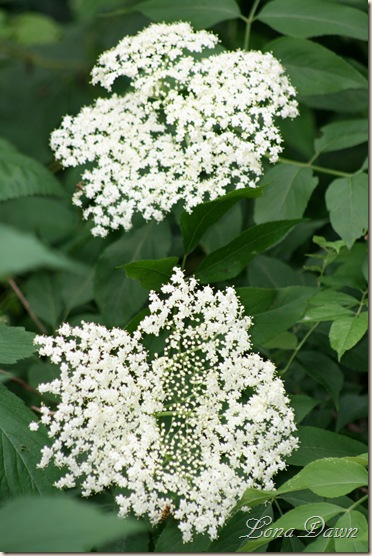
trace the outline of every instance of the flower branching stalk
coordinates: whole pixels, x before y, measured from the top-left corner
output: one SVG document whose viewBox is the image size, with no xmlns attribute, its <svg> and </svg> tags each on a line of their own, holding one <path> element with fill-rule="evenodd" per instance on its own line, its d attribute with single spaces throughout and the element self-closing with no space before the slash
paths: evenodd
<svg viewBox="0 0 372 556">
<path fill-rule="evenodd" d="M 60 488 L 81 487 L 84 497 L 111 487 L 122 489 L 123 493 L 116 498 L 120 516 L 132 511 L 138 516 L 147 514 L 153 524 L 160 522 L 163 508 L 168 507 L 177 520 L 185 543 L 198 533 L 206 533 L 213 539 L 246 489 L 250 487 L 273 489 L 273 476 L 285 466 L 285 459 L 296 447 L 294 415 L 284 389 L 272 363 L 252 352 L 248 331 L 252 320 L 246 316 L 233 288 L 215 292 L 210 286 L 201 287 L 195 279 L 186 279 L 182 270 L 176 269 L 168 284 L 162 285 L 161 294 L 150 292 L 149 313 L 132 334 L 119 329 L 110 330 L 94 323 L 85 323 L 73 328 L 66 323 L 61 326 L 56 337 L 38 336 L 35 341 L 40 347 L 39 353 L 61 367 L 60 378 L 39 386 L 40 393 L 49 392 L 61 397 L 55 413 L 43 406 L 41 420 L 47 427 L 53 443 L 43 449 L 40 468 L 52 461 L 67 472 L 55 485 Z M 164 348 L 154 355 L 145 348 L 146 339 L 165 336 Z M 30 424 L 33 430 L 38 428 L 37 422 Z"/>
</svg>

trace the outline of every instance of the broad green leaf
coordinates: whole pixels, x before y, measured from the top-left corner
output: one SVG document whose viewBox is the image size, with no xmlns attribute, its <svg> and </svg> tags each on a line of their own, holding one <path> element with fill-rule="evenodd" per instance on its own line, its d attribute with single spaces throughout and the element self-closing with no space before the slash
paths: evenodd
<svg viewBox="0 0 372 556">
<path fill-rule="evenodd" d="M 320 553 L 330 552 L 335 553 L 334 539 L 331 537 L 324 537 L 321 535 L 316 537 L 314 541 L 307 545 L 303 551 L 304 552 L 308 552 L 313 553 L 322 552 Z"/>
<path fill-rule="evenodd" d="M 69 270 L 73 272 L 81 272 L 84 267 L 80 263 L 70 260 L 60 252 L 51 250 L 34 236 L 30 234 L 23 233 L 12 227 L 0 224 L 0 276 L 5 277 L 9 275 L 25 272 L 40 267 Z"/>
<path fill-rule="evenodd" d="M 296 529 L 307 532 L 312 530 L 312 526 L 318 524 L 317 528 L 325 523 L 335 516 L 345 511 L 343 508 L 334 504 L 326 503 L 312 503 L 314 504 L 303 505 L 289 511 L 273 523 L 270 523 L 259 531 L 253 531 L 249 541 L 240 548 L 237 552 L 251 552 L 271 541 L 275 538 L 284 534 L 283 530 L 288 531 Z M 296 536 L 300 538 L 301 534 Z M 255 540 L 252 536 L 256 536 Z"/>
<path fill-rule="evenodd" d="M 319 44 L 303 39 L 298 39 L 286 37 L 282 37 L 266 45 L 265 50 L 270 51 L 279 59 L 286 68 L 292 83 L 296 88 L 300 96 L 315 95 L 325 95 L 349 89 L 366 88 L 367 82 L 363 76 L 342 58 Z"/>
<path fill-rule="evenodd" d="M 123 6 L 123 0 L 71 0 L 70 4 L 73 11 L 77 18 L 86 19 L 93 17 L 98 13 L 104 10 L 104 8 L 115 9 L 116 7 Z M 127 11 L 133 11 L 133 8 L 128 8 Z"/>
<path fill-rule="evenodd" d="M 104 250 L 98 262 L 94 279 L 94 286 L 95 298 L 103 316 L 106 326 L 123 326 L 140 310 L 148 297 L 147 293 L 138 282 L 128 278 L 118 266 L 123 264 L 145 259 L 154 259 L 167 257 L 171 244 L 171 233 L 168 223 L 164 221 L 158 224 L 153 222 L 140 228 L 126 233 L 118 240 Z"/>
<path fill-rule="evenodd" d="M 207 255 L 229 243 L 243 231 L 243 209 L 242 204 L 236 204 L 222 216 L 217 225 L 209 227 L 204 234 L 200 242 L 200 245 L 203 251 Z"/>
<path fill-rule="evenodd" d="M 34 333 L 26 331 L 23 327 L 12 327 L 0 324 L 0 364 L 7 364 L 5 365 L 16 363 L 17 361 L 31 356 L 35 349 L 33 342 L 35 335 Z"/>
<path fill-rule="evenodd" d="M 11 22 L 13 39 L 17 42 L 24 45 L 43 45 L 57 42 L 62 36 L 61 28 L 54 19 L 43 14 L 31 12 L 23 12 L 23 13 L 14 17 Z"/>
<path fill-rule="evenodd" d="M 169 517 L 165 526 L 158 538 L 154 550 L 156 552 L 169 552 L 170 548 L 176 553 L 185 552 L 206 552 L 211 542 L 210 537 L 206 534 L 198 534 L 194 536 L 192 541 L 188 543 L 184 543 L 182 539 L 182 534 L 178 526 L 178 522 L 173 518 Z"/>
<path fill-rule="evenodd" d="M 315 503 L 324 501 L 323 499 L 315 494 L 309 490 L 302 490 L 298 491 L 294 491 L 287 494 L 280 494 L 280 498 L 284 500 L 294 507 L 297 507 L 303 505 L 307 505 L 310 503 Z"/>
<path fill-rule="evenodd" d="M 54 243 L 76 235 L 76 229 L 81 217 L 78 216 L 74 208 L 70 206 L 71 201 L 64 202 L 60 199 L 35 196 L 33 197 L 23 197 L 6 201 L 0 202 L 0 222 L 14 227 L 21 231 L 30 232 L 37 236 L 41 240 L 46 241 L 49 245 Z"/>
<path fill-rule="evenodd" d="M 111 514 L 106 513 L 89 503 L 60 496 L 37 498 L 27 496 L 11 502 L 0 508 L 0 532 L 1 546 L 5 551 L 14 552 L 90 552 L 94 548 L 124 535 L 128 536 L 146 530 L 144 523 L 133 518 L 121 519 Z M 17 527 L 13 526 L 17 522 Z"/>
<path fill-rule="evenodd" d="M 177 265 L 178 259 L 177 257 L 169 257 L 171 258 L 152 260 L 146 260 L 138 261 L 118 266 L 124 269 L 128 277 L 139 281 L 142 287 L 149 290 L 159 290 L 164 282 L 168 282 L 173 272 L 173 268 Z"/>
<path fill-rule="evenodd" d="M 16 198 L 23 196 L 38 195 L 64 196 L 64 192 L 56 178 L 41 164 L 35 160 L 29 157 L 16 152 L 6 150 L 0 152 L 0 201 Z"/>
<path fill-rule="evenodd" d="M 315 292 L 315 288 L 298 286 L 292 286 L 277 290 L 277 294 L 275 302 L 270 310 L 254 315 L 254 325 L 250 331 L 251 335 L 252 343 L 261 345 L 266 343 L 273 339 L 281 333 L 288 330 L 298 322 L 299 322 L 306 308 L 308 301 Z M 249 316 L 249 304 L 245 309 Z M 245 307 L 244 299 L 242 299 L 243 304 Z"/>
<path fill-rule="evenodd" d="M 36 467 L 41 458 L 41 450 L 45 445 L 49 445 L 50 441 L 44 428 L 40 427 L 37 432 L 30 431 L 28 427 L 31 422 L 36 420 L 35 416 L 25 405 L 23 401 L 0 384 L 0 498 L 2 502 L 12 497 L 28 494 L 45 494 L 55 491 L 53 484 L 59 477 L 57 470 L 52 466 L 42 470 Z M 5 549 L 3 534 L 0 534 L 1 548 Z M 3 519 L 0 517 L 0 527 L 3 527 Z"/>
<path fill-rule="evenodd" d="M 368 552 L 368 524 L 365 516 L 360 511 L 352 510 L 352 511 L 344 513 L 337 521 L 334 528 L 334 534 L 333 534 L 336 552 L 351 553 L 351 552 L 366 553 Z M 336 533 L 336 528 L 339 531 Z"/>
<path fill-rule="evenodd" d="M 318 179 L 313 176 L 313 171 L 309 168 L 300 168 L 297 166 L 289 164 L 279 164 L 265 172 L 265 182 L 266 180 L 270 183 L 264 190 L 262 196 L 256 200 L 255 204 L 254 219 L 257 224 L 273 221 L 297 218 L 301 218 L 304 213 L 311 195 L 318 183 Z"/>
<path fill-rule="evenodd" d="M 339 406 L 339 395 L 343 385 L 343 381 L 344 377 L 343 373 L 337 364 L 329 357 L 322 353 L 314 351 L 301 351 L 297 357 L 297 359 L 306 373 L 323 386 L 325 390 L 329 393 L 337 409 Z"/>
<path fill-rule="evenodd" d="M 229 552 L 229 553 L 236 552 L 239 547 L 245 542 L 244 536 L 249 530 L 247 527 L 247 523 L 250 519 L 259 520 L 268 516 L 272 518 L 273 514 L 272 506 L 263 504 L 258 507 L 252 509 L 247 513 L 243 512 L 239 512 L 229 519 L 219 532 L 218 537 L 209 547 L 208 551 L 212 553 Z"/>
<path fill-rule="evenodd" d="M 303 466 L 317 459 L 328 457 L 333 457 L 356 456 L 366 451 L 366 447 L 363 443 L 346 436 L 311 426 L 299 426 L 296 434 L 300 442 L 300 446 L 290 457 L 287 461 L 290 465 Z"/>
<path fill-rule="evenodd" d="M 295 334 L 285 331 L 272 338 L 264 343 L 262 347 L 270 349 L 293 350 L 295 350 L 298 344 L 297 338 Z"/>
<path fill-rule="evenodd" d="M 58 325 L 63 308 L 61 293 L 61 287 L 55 276 L 48 272 L 42 271 L 32 275 L 26 283 L 24 290 L 25 295 L 31 307 L 37 316 L 44 322 L 50 325 L 54 328 Z M 76 279 L 79 283 L 81 277 L 77 275 Z"/>
<path fill-rule="evenodd" d="M 196 3 L 195 0 L 183 0 L 182 3 L 175 3 L 174 0 L 148 0 L 136 5 L 136 8 L 152 20 L 159 22 L 169 22 L 182 20 L 190 22 L 196 29 L 208 28 L 222 21 L 239 18 L 240 16 L 240 10 L 238 4 L 233 0 L 198 0 Z"/>
<path fill-rule="evenodd" d="M 320 403 L 320 401 L 313 398 L 309 396 L 301 394 L 293 394 L 289 396 L 291 403 L 291 407 L 293 408 L 295 415 L 295 421 L 297 425 L 311 412 L 314 407 Z"/>
<path fill-rule="evenodd" d="M 195 207 L 191 215 L 185 211 L 181 214 L 180 224 L 183 240 L 185 252 L 187 254 L 194 250 L 199 243 L 205 232 L 215 223 L 241 199 L 259 197 L 262 192 L 262 188 L 246 188 L 235 190 L 216 200 L 204 203 Z"/>
<path fill-rule="evenodd" d="M 290 265 L 279 258 L 273 256 L 261 255 L 257 255 L 250 263 L 247 270 L 248 281 L 251 286 L 277 289 L 289 286 L 303 285 L 303 277 L 300 272 L 293 269 Z"/>
<path fill-rule="evenodd" d="M 321 130 L 322 134 L 320 138 L 315 140 L 314 146 L 317 153 L 331 152 L 348 148 L 364 143 L 368 141 L 368 121 L 365 117 L 364 119 L 347 120 L 334 122 L 325 126 Z"/>
<path fill-rule="evenodd" d="M 359 300 L 352 296 L 343 292 L 336 291 L 328 288 L 322 291 L 321 291 L 311 298 L 310 302 L 309 300 L 310 305 L 321 306 L 325 304 L 333 304 L 342 305 L 348 307 L 354 307 L 359 305 Z"/>
<path fill-rule="evenodd" d="M 254 507 L 260 505 L 269 500 L 276 497 L 277 492 L 273 490 L 261 490 L 254 488 L 248 488 L 244 493 L 242 497 L 236 505 L 233 510 L 233 512 L 237 512 L 244 506 L 250 507 Z"/>
<path fill-rule="evenodd" d="M 368 177 L 364 172 L 351 177 L 338 179 L 334 180 L 328 188 L 326 194 L 326 204 L 330 214 L 330 218 L 332 226 L 349 248 L 353 245 L 354 241 L 366 233 L 368 226 Z"/>
<path fill-rule="evenodd" d="M 236 291 L 240 299 L 246 310 L 247 314 L 252 315 L 252 316 L 260 313 L 268 311 L 272 306 L 277 296 L 276 290 L 271 288 L 257 288 L 247 287 L 245 288 L 237 288 Z"/>
<path fill-rule="evenodd" d="M 94 298 L 93 283 L 94 269 L 88 266 L 85 273 L 78 276 L 72 273 L 62 272 L 58 274 L 58 282 L 60 289 L 60 294 L 64 304 L 62 319 L 65 320 L 71 311 L 73 309 L 89 302 Z"/>
<path fill-rule="evenodd" d="M 340 35 L 363 40 L 368 40 L 368 19 L 367 14 L 359 10 L 346 6 L 339 5 L 336 9 L 333 3 L 325 0 L 311 0 L 311 2 L 298 2 L 298 0 L 275 0 L 265 5 L 259 14 L 256 18 L 283 34 L 293 37 L 306 38 L 324 35 Z"/>
<path fill-rule="evenodd" d="M 368 312 L 363 312 L 357 316 L 351 317 L 342 317 L 333 322 L 330 330 L 329 337 L 331 347 L 338 353 L 338 360 L 340 360 L 343 354 L 359 342 L 368 330 Z"/>
<path fill-rule="evenodd" d="M 307 309 L 302 319 L 303 322 L 322 322 L 333 321 L 341 317 L 350 316 L 354 315 L 353 311 L 347 308 L 340 305 L 336 304 L 329 303 L 322 306 L 310 307 Z"/>
<path fill-rule="evenodd" d="M 318 127 L 315 118 L 314 111 L 309 108 L 304 103 L 301 106 L 299 115 L 294 119 L 285 119 L 277 122 L 286 147 L 290 147 L 303 159 L 308 160 L 313 156 L 314 152 L 313 146 L 316 135 L 318 131 Z"/>
<path fill-rule="evenodd" d="M 351 461 L 354 461 L 365 467 L 368 467 L 369 463 L 368 462 L 368 453 L 364 453 L 366 454 L 361 454 L 358 456 L 350 456 L 344 459 L 347 459 Z"/>
<path fill-rule="evenodd" d="M 341 397 L 339 410 L 337 418 L 336 429 L 338 431 L 343 428 L 346 424 L 352 423 L 358 419 L 364 418 L 368 418 L 368 409 L 369 405 L 368 400 L 368 395 L 346 394 Z"/>
<path fill-rule="evenodd" d="M 330 498 L 334 498 L 345 495 L 360 487 L 368 484 L 368 473 L 364 467 L 355 462 L 340 458 L 326 458 L 311 462 L 302 469 L 299 473 L 282 485 L 278 490 L 278 494 L 282 494 L 307 488 L 319 496 Z"/>
<path fill-rule="evenodd" d="M 361 113 L 367 113 L 368 109 L 368 91 L 363 87 L 359 88 L 352 88 L 334 93 L 326 94 L 315 94 L 302 97 L 302 102 L 309 107 L 316 108 L 323 110 L 327 110 L 338 113 L 344 114 L 349 118 L 351 114 L 355 114 L 355 117 L 359 117 Z"/>
<path fill-rule="evenodd" d="M 250 228 L 242 233 L 234 240 L 224 247 L 217 250 L 206 257 L 198 267 L 196 273 L 197 278 L 203 283 L 220 281 L 236 277 L 256 254 L 263 252 L 282 239 L 288 232 L 300 220 L 289 220 L 271 223 L 273 222 L 258 225 Z"/>
</svg>

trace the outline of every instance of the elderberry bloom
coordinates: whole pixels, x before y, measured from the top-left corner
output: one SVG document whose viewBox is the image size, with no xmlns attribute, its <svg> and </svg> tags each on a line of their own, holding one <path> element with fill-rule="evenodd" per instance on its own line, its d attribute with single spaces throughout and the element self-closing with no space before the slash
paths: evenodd
<svg viewBox="0 0 372 556">
<path fill-rule="evenodd" d="M 296 447 L 294 416 L 281 380 L 276 377 L 273 364 L 250 352 L 249 328 L 252 320 L 246 316 L 233 288 L 218 292 L 209 287 L 200 287 L 196 279 L 185 279 L 182 270 L 175 270 L 169 284 L 162 286 L 161 295 L 151 292 L 148 316 L 143 319 L 133 334 L 117 329 L 110 330 L 92 323 L 73 328 L 64 323 L 55 338 L 42 336 L 36 338 L 40 355 L 47 356 L 61 368 L 60 378 L 39 387 L 40 391 L 60 395 L 60 401 L 55 412 L 43 407 L 41 420 L 48 428 L 53 445 L 44 448 L 40 468 L 52 462 L 68 471 L 56 484 L 59 488 L 81 486 L 84 497 L 112 486 L 122 492 L 115 497 L 122 517 L 132 510 L 138 516 L 147 514 L 154 525 L 159 522 L 165 509 L 170 511 L 178 521 L 184 542 L 189 542 L 196 533 L 207 533 L 213 540 L 246 489 L 250 487 L 274 489 L 273 476 L 286 466 L 284 460 Z"/>
<path fill-rule="evenodd" d="M 275 121 L 279 118 L 294 118 L 297 114 L 295 91 L 289 82 L 280 63 L 269 53 L 236 51 L 213 54 L 218 39 L 212 32 L 194 30 L 186 23 L 151 25 L 133 37 L 126 37 L 115 48 L 102 54 L 92 72 L 92 83 L 99 83 L 109 90 L 119 76 L 130 77 L 131 85 L 124 96 L 113 94 L 109 99 L 99 99 L 90 107 L 84 107 L 76 117 L 65 116 L 61 128 L 51 134 L 51 148 L 65 167 L 91 163 L 82 175 L 82 188 L 74 195 L 73 202 L 83 207 L 83 216 L 94 220 L 93 235 L 104 236 L 112 229 L 131 229 L 133 215 L 138 212 L 146 220 L 162 220 L 175 204 L 181 202 L 186 211 L 205 201 L 215 199 L 234 188 L 255 187 L 262 173 L 262 159 L 265 155 L 274 163 L 281 151 L 281 137 Z"/>
</svg>

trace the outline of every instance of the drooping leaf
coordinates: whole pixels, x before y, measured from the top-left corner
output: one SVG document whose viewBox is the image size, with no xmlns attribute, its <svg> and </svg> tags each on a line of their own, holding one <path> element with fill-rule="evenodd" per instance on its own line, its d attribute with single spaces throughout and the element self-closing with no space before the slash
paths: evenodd
<svg viewBox="0 0 372 556">
<path fill-rule="evenodd" d="M 241 234 L 234 240 L 224 247 L 217 250 L 206 257 L 198 267 L 196 273 L 197 278 L 203 283 L 209 282 L 209 283 L 228 279 L 237 276 L 254 256 L 265 251 L 283 238 L 288 232 L 300 220 L 284 220 L 284 221 L 265 223 L 250 228 Z"/>
<path fill-rule="evenodd" d="M 58 181 L 42 164 L 31 158 L 14 151 L 5 150 L 0 152 L 0 201 L 16 198 L 23 196 L 38 195 L 64 196 L 64 192 Z"/>
<path fill-rule="evenodd" d="M 337 179 L 332 182 L 328 188 L 326 194 L 326 202 L 330 215 L 331 224 L 334 229 L 344 241 L 349 248 L 353 245 L 354 241 L 366 233 L 368 226 L 368 178 L 366 174 L 362 173 L 351 177 Z"/>
<path fill-rule="evenodd" d="M 173 268 L 177 265 L 178 259 L 177 257 L 170 257 L 170 258 L 154 260 L 142 260 L 118 266 L 124 269 L 128 277 L 139 281 L 142 287 L 149 290 L 158 290 L 165 282 L 169 281 L 172 274 Z"/>
<path fill-rule="evenodd" d="M 182 20 L 190 22 L 196 29 L 208 28 L 222 21 L 239 18 L 240 14 L 240 10 L 238 4 L 233 0 L 199 0 L 196 2 L 193 0 L 185 0 L 181 3 L 176 3 L 172 0 L 147 0 L 136 5 L 136 8 L 152 20 L 158 22 L 169 22 Z"/>
<path fill-rule="evenodd" d="M 46 430 L 42 427 L 36 432 L 31 432 L 28 427 L 29 423 L 36 420 L 34 414 L 24 405 L 23 401 L 0 384 L 0 498 L 2 502 L 12 497 L 29 494 L 47 494 L 56 490 L 52 485 L 59 477 L 57 470 L 51 466 L 43 470 L 36 468 L 41 458 L 41 449 L 50 443 Z M 0 533 L 1 545 L 4 549 L 4 536 Z M 0 519 L 0 528 L 2 525 L 2 519 Z"/>
<path fill-rule="evenodd" d="M 368 81 L 355 69 L 343 59 L 330 50 L 319 44 L 303 39 L 298 39 L 286 37 L 282 37 L 266 45 L 265 50 L 270 51 L 280 60 L 286 68 L 292 83 L 296 88 L 300 96 L 317 95 L 325 95 L 351 89 L 366 88 Z"/>
<path fill-rule="evenodd" d="M 296 434 L 300 442 L 300 446 L 290 457 L 287 461 L 290 465 L 303 466 L 317 459 L 328 457 L 336 457 L 353 456 L 366 452 L 366 447 L 363 443 L 346 436 L 311 426 L 299 426 Z"/>
<path fill-rule="evenodd" d="M 47 496 L 42 498 L 26 497 L 11 502 L 0 509 L 0 533 L 1 545 L 4 550 L 11 552 L 89 552 L 94 548 L 124 535 L 126 536 L 147 530 L 145 524 L 133 518 L 121 519 L 111 514 L 106 513 L 91 504 L 60 496 L 55 497 Z M 23 534 L 18 534 L 20 529 Z"/>
<path fill-rule="evenodd" d="M 140 260 L 162 258 L 167 256 L 171 245 L 171 233 L 168 223 L 164 221 L 159 224 L 152 222 L 138 229 L 126 233 L 118 240 L 104 250 L 98 262 L 94 279 L 94 286 L 95 298 L 103 316 L 105 324 L 109 326 L 123 326 L 141 309 L 148 296 L 147 292 L 143 289 L 139 283 L 127 277 L 123 271 L 117 266 Z"/>
<path fill-rule="evenodd" d="M 257 18 L 282 34 L 293 37 L 306 38 L 324 35 L 339 35 L 346 36 L 362 40 L 368 40 L 368 21 L 367 14 L 357 9 L 340 5 L 335 8 L 334 4 L 325 0 L 311 0 L 311 2 L 299 2 L 296 0 L 275 0 L 265 5 L 259 14 Z"/>
<path fill-rule="evenodd" d="M 70 260 L 60 252 L 51 250 L 34 236 L 30 234 L 24 233 L 12 227 L 0 224 L 0 276 L 4 277 L 8 275 L 20 273 L 42 267 L 69 270 L 73 272 L 81 272 L 84 267 L 80 263 Z"/>
<path fill-rule="evenodd" d="M 191 214 L 184 211 L 181 216 L 180 225 L 183 238 L 185 253 L 188 254 L 193 251 L 198 244 L 206 231 L 215 223 L 241 199 L 259 197 L 262 193 L 262 188 L 246 188 L 233 191 L 222 197 L 216 200 L 204 203 L 195 207 Z"/>
<path fill-rule="evenodd" d="M 340 360 L 343 354 L 359 342 L 368 330 L 368 312 L 363 312 L 357 316 L 345 317 L 341 317 L 333 322 L 329 333 L 330 345 L 338 353 L 338 360 Z"/>
<path fill-rule="evenodd" d="M 12 327 L 0 324 L 0 364 L 12 364 L 17 362 L 17 361 L 31 356 L 35 349 L 33 342 L 35 335 L 34 333 L 27 331 L 21 327 Z"/>
<path fill-rule="evenodd" d="M 349 512 L 345 512 L 337 521 L 335 525 L 335 530 L 338 529 L 339 533 L 334 535 L 334 543 L 336 552 L 350 553 L 354 552 L 359 553 L 368 553 L 368 524 L 365 516 L 360 511 L 352 510 Z M 344 533 L 342 537 L 340 529 L 342 529 Z M 348 534 L 345 534 L 345 529 L 347 530 Z"/>
<path fill-rule="evenodd" d="M 360 487 L 368 484 L 368 472 L 364 467 L 355 462 L 342 458 L 324 458 L 312 462 L 308 464 L 298 473 L 278 488 L 278 494 L 282 494 L 305 489 L 309 489 L 319 496 L 330 498 L 334 498 L 345 495 Z"/>
<path fill-rule="evenodd" d="M 367 142 L 368 138 L 368 119 L 354 119 L 352 120 L 336 121 L 321 128 L 322 136 L 314 141 L 315 152 L 319 153 L 330 152 L 340 150 L 358 145 Z"/>
<path fill-rule="evenodd" d="M 318 179 L 313 176 L 313 171 L 309 168 L 303 168 L 289 164 L 280 164 L 266 171 L 265 178 L 270 184 L 264 189 L 262 196 L 256 200 L 254 216 L 256 224 L 273 221 L 297 218 L 301 218 L 303 215 L 311 195 L 318 183 Z"/>
<path fill-rule="evenodd" d="M 317 382 L 321 384 L 330 395 L 337 409 L 339 406 L 339 397 L 343 384 L 344 375 L 338 365 L 329 357 L 322 353 L 314 351 L 301 351 L 297 358 L 305 372 Z"/>
</svg>

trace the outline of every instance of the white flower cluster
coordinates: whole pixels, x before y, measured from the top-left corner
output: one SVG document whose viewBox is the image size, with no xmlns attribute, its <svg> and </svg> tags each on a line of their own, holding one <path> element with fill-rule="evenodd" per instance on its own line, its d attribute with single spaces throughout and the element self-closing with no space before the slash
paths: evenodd
<svg viewBox="0 0 372 556">
<path fill-rule="evenodd" d="M 161 220 L 179 200 L 187 211 L 206 200 L 212 200 L 226 193 L 229 188 L 254 187 L 262 173 L 262 158 L 265 154 L 274 163 L 281 151 L 281 137 L 275 122 L 276 118 L 296 117 L 297 113 L 295 94 L 280 63 L 270 53 L 235 51 L 206 56 L 219 40 L 210 32 L 193 30 L 188 23 L 152 24 L 135 37 L 126 37 L 113 49 L 102 54 L 92 72 L 92 82 L 101 84 L 109 90 L 117 77 L 126 76 L 131 79 L 131 89 L 123 96 L 113 95 L 107 99 L 98 99 L 93 106 L 83 108 L 75 118 L 66 115 L 60 128 L 51 135 L 51 146 L 57 158 L 67 167 L 93 162 L 93 167 L 84 171 L 82 178 L 83 188 L 74 195 L 75 204 L 82 205 L 83 197 L 89 205 L 84 207 L 84 218 L 92 217 L 95 225 L 92 231 L 94 235 L 105 236 L 110 229 L 131 229 L 133 213 L 139 212 L 146 220 Z"/>
<path fill-rule="evenodd" d="M 81 485 L 84 496 L 98 492 L 111 485 L 123 490 L 117 497 L 120 516 L 132 511 L 137 515 L 148 514 L 152 523 L 160 522 L 163 512 L 171 512 L 178 521 L 185 542 L 190 541 L 195 533 L 206 533 L 213 539 L 246 489 L 250 487 L 269 489 L 274 487 L 272 476 L 285 466 L 284 460 L 296 447 L 294 416 L 285 393 L 282 381 L 276 377 L 274 365 L 251 352 L 248 331 L 252 321 L 243 315 L 243 310 L 233 288 L 215 292 L 209 287 L 200 287 L 195 279 L 186 280 L 181 270 L 176 270 L 160 296 L 153 291 L 150 295 L 149 316 L 145 317 L 133 335 L 118 329 L 110 330 L 92 323 L 73 328 L 66 324 L 62 325 L 56 338 L 41 336 L 34 341 L 41 346 L 39 354 L 47 356 L 62 369 L 60 378 L 39 387 L 40 391 L 59 395 L 61 400 L 54 414 L 45 406 L 41 420 L 47 426 L 54 441 L 51 447 L 44 447 L 40 467 L 46 466 L 51 460 L 69 471 L 56 485 L 61 488 Z M 157 342 L 157 354 L 144 347 L 151 340 Z"/>
</svg>

